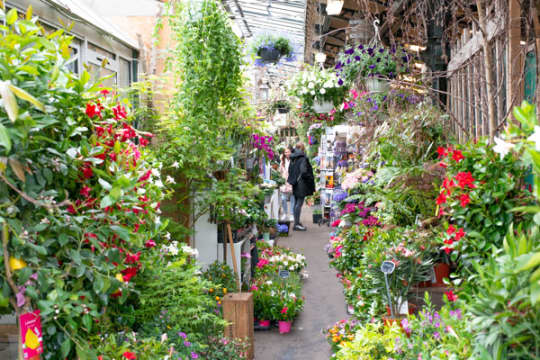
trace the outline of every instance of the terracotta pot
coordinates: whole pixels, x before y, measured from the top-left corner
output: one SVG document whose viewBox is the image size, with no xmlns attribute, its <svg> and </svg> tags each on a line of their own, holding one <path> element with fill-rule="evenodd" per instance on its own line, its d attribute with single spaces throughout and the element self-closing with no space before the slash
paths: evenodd
<svg viewBox="0 0 540 360">
<path fill-rule="evenodd" d="M 292 321 L 278 321 L 279 331 L 280 334 L 288 333 L 291 331 Z"/>
<path fill-rule="evenodd" d="M 438 263 L 434 265 L 435 276 L 436 280 L 435 284 L 441 286 L 445 285 L 444 284 L 443 279 L 445 278 L 449 278 L 450 271 L 450 267 L 449 264 L 443 263 Z"/>
<path fill-rule="evenodd" d="M 262 327 L 270 327 L 271 323 L 271 321 L 269 320 L 259 320 L 259 325 Z"/>
</svg>

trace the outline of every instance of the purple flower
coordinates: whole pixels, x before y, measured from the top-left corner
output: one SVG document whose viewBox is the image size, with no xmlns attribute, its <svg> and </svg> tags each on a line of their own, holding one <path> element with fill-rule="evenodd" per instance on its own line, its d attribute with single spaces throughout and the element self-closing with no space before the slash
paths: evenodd
<svg viewBox="0 0 540 360">
<path fill-rule="evenodd" d="M 190 342 L 186 340 L 185 342 L 184 340 L 184 346 L 189 347 L 191 346 L 191 343 Z"/>
<path fill-rule="evenodd" d="M 381 60 L 381 58 L 377 58 L 376 61 L 378 64 Z"/>
<path fill-rule="evenodd" d="M 374 63 L 373 65 L 370 65 L 369 67 L 370 69 L 374 69 L 375 67 Z"/>
<path fill-rule="evenodd" d="M 358 46 L 359 51 L 360 50 L 363 50 L 364 48 L 364 47 L 362 44 Z"/>
<path fill-rule="evenodd" d="M 354 53 L 354 48 L 352 47 L 346 50 L 345 51 L 344 53 L 348 55 L 350 55 Z"/>
<path fill-rule="evenodd" d="M 182 339 L 186 339 L 187 337 L 187 335 L 183 332 L 178 332 L 178 336 L 184 338 Z"/>
<path fill-rule="evenodd" d="M 370 55 L 373 54 L 374 51 L 373 48 L 368 48 L 367 51 Z"/>
<path fill-rule="evenodd" d="M 408 61 L 408 56 L 403 56 L 402 59 L 404 63 L 407 63 Z"/>
<path fill-rule="evenodd" d="M 342 83 L 344 83 L 342 79 L 340 79 L 338 81 L 338 85 L 340 86 L 344 84 Z"/>
<path fill-rule="evenodd" d="M 348 59 L 347 60 L 347 64 L 350 64 L 351 60 L 350 58 Z"/>
<path fill-rule="evenodd" d="M 199 357 L 197 353 L 193 352 L 191 352 L 191 358 L 193 359 L 197 359 Z"/>
<path fill-rule="evenodd" d="M 355 60 L 358 61 L 362 60 L 361 59 L 361 57 L 357 55 L 356 57 L 355 55 Z"/>
<path fill-rule="evenodd" d="M 439 332 L 434 332 L 433 335 L 435 339 L 439 340 L 441 337 Z"/>
<path fill-rule="evenodd" d="M 342 68 L 343 66 L 344 65 L 340 62 L 338 62 L 335 67 L 336 70 L 338 70 Z"/>
<path fill-rule="evenodd" d="M 405 318 L 401 320 L 401 325 L 403 329 L 406 333 L 410 335 L 411 333 L 411 328 L 409 327 L 409 323 L 407 319 Z"/>
<path fill-rule="evenodd" d="M 384 48 L 380 48 L 379 50 L 379 54 L 380 52 L 381 54 L 384 53 Z"/>
<path fill-rule="evenodd" d="M 461 309 L 456 309 L 458 310 L 450 310 L 449 314 L 451 315 L 449 316 L 453 316 L 456 317 L 459 321 L 462 317 Z"/>
</svg>

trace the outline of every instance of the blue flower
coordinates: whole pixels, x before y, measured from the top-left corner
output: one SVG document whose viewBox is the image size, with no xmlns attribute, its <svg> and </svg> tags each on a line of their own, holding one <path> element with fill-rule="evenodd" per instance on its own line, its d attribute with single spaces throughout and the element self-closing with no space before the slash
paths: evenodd
<svg viewBox="0 0 540 360">
<path fill-rule="evenodd" d="M 375 67 L 375 65 L 370 65 L 369 67 L 370 69 L 374 69 Z"/>
<path fill-rule="evenodd" d="M 362 60 L 361 59 L 361 57 L 359 56 L 355 56 L 355 60 L 358 61 Z"/>
<path fill-rule="evenodd" d="M 360 50 L 363 50 L 364 48 L 364 47 L 362 44 L 358 46 L 359 51 Z"/>
<path fill-rule="evenodd" d="M 354 53 L 354 48 L 352 47 L 346 50 L 345 51 L 344 53 L 348 55 L 350 55 Z"/>
<path fill-rule="evenodd" d="M 336 70 L 338 70 L 342 68 L 343 66 L 344 65 L 340 62 L 338 62 L 335 67 Z"/>
</svg>

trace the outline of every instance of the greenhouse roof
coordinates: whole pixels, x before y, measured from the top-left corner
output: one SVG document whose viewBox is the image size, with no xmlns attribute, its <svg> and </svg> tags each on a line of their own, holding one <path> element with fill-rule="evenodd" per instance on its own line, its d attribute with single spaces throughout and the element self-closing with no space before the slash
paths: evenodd
<svg viewBox="0 0 540 360">
<path fill-rule="evenodd" d="M 305 33 L 305 16 L 306 0 L 270 0 L 266 1 L 256 0 L 223 0 L 224 5 L 231 15 L 232 18 L 240 28 L 244 37 L 247 38 L 254 36 L 260 33 L 280 33 L 289 37 L 300 48 L 295 50 L 299 53 L 303 54 L 304 39 Z"/>
</svg>

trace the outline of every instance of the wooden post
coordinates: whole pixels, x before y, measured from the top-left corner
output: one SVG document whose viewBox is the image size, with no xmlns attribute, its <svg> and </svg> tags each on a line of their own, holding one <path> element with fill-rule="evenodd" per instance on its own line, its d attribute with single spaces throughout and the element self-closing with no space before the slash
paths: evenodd
<svg viewBox="0 0 540 360">
<path fill-rule="evenodd" d="M 508 31 L 508 45 L 507 68 L 507 94 L 506 98 L 507 104 L 507 109 L 512 109 L 512 107 L 519 104 L 521 97 L 521 90 L 520 86 L 521 82 L 521 47 L 520 43 L 521 39 L 521 9 L 519 0 L 508 0 L 508 7 L 509 11 L 507 27 Z"/>
<path fill-rule="evenodd" d="M 234 250 L 234 246 L 232 234 L 231 227 L 229 222 L 227 222 L 227 228 L 228 234 L 231 253 L 233 265 L 233 269 L 236 277 L 238 291 L 241 292 L 241 289 L 240 274 L 238 270 L 238 267 L 236 259 L 236 254 Z"/>
<path fill-rule="evenodd" d="M 247 359 L 249 360 L 254 358 L 254 318 L 253 295 L 249 292 L 244 293 L 232 293 L 228 294 L 223 297 L 223 313 L 224 319 L 229 323 L 225 329 L 225 337 L 232 339 L 240 339 L 247 340 L 249 347 L 247 353 Z"/>
</svg>

